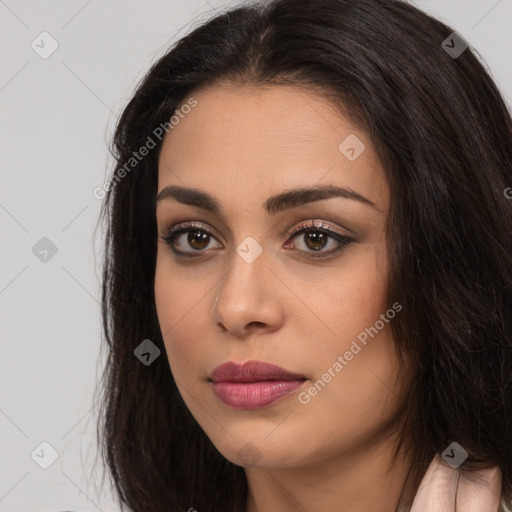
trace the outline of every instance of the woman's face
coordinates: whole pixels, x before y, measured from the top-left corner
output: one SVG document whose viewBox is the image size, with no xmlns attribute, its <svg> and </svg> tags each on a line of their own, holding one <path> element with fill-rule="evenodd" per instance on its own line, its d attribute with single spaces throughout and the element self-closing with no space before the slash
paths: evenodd
<svg viewBox="0 0 512 512">
<path fill-rule="evenodd" d="M 182 117 L 165 138 L 159 161 L 158 193 L 171 186 L 158 200 L 156 214 L 159 237 L 154 288 L 158 317 L 171 370 L 183 399 L 200 426 L 223 455 L 235 464 L 288 469 L 318 462 L 366 445 L 395 414 L 403 397 L 390 326 L 402 305 L 386 304 L 387 270 L 385 227 L 389 204 L 389 193 L 382 168 L 369 139 L 320 96 L 287 86 L 221 86 L 202 90 L 192 95 L 198 105 L 181 110 Z M 228 361 L 239 364 L 253 360 L 276 365 L 295 375 L 244 374 L 238 379 L 228 372 L 212 383 L 213 369 Z M 321 199 L 316 189 L 329 186 L 351 190 L 352 197 L 331 196 Z M 171 247 L 162 239 L 171 228 L 188 229 L 175 237 Z M 269 199 L 299 189 L 310 190 L 281 200 Z"/>
</svg>

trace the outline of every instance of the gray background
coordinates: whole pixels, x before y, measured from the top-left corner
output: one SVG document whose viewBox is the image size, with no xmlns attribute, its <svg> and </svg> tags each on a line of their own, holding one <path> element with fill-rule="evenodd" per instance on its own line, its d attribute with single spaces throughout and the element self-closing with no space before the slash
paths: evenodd
<svg viewBox="0 0 512 512">
<path fill-rule="evenodd" d="M 93 237 L 101 203 L 92 193 L 95 187 L 102 186 L 112 163 L 106 148 L 115 122 L 136 83 L 167 46 L 216 11 L 236 2 L 205 0 L 154 0 L 150 2 L 131 0 L 83 0 L 40 2 L 25 0 L 0 0 L 0 156 L 1 160 L 0 233 L 2 243 L 0 273 L 0 512 L 65 511 L 117 511 L 107 482 L 101 493 L 102 467 L 96 467 L 95 416 L 91 409 L 94 387 L 101 368 L 99 296 L 101 253 L 101 229 Z M 503 92 L 512 99 L 512 68 L 510 64 L 512 45 L 512 0 L 420 0 L 414 4 L 451 25 L 481 54 Z M 49 36 L 38 36 L 46 30 L 58 44 L 57 50 L 45 60 L 30 46 L 34 40 L 40 52 L 51 49 Z M 44 440 L 58 452 L 58 458 L 46 469 L 41 468 L 30 455 L 42 463 L 51 461 L 49 448 L 39 446 Z M 49 241 L 39 241 L 45 236 L 58 251 L 45 253 Z"/>
</svg>

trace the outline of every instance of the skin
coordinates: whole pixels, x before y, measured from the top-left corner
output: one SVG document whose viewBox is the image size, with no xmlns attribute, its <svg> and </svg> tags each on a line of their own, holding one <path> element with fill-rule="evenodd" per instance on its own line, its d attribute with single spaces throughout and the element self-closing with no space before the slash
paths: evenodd
<svg viewBox="0 0 512 512">
<path fill-rule="evenodd" d="M 307 404 L 300 403 L 297 396 L 320 379 L 366 328 L 372 326 L 392 306 L 386 303 L 387 269 L 385 225 L 389 208 L 389 192 L 384 173 L 367 134 L 361 131 L 319 94 L 289 86 L 236 86 L 222 84 L 193 93 L 198 105 L 165 136 L 159 160 L 158 192 L 169 185 L 195 187 L 215 196 L 225 210 L 219 215 L 168 198 L 157 203 L 156 216 L 159 234 L 154 288 L 158 317 L 171 369 L 187 407 L 221 454 L 232 462 L 245 467 L 249 488 L 247 512 L 345 511 L 394 512 L 412 460 L 403 454 L 393 466 L 390 454 L 396 434 L 384 428 L 394 418 L 407 390 L 407 382 L 401 375 L 388 322 Z M 235 410 L 223 404 L 213 392 L 208 377 L 213 368 L 226 361 L 242 362 L 253 359 L 272 363 L 308 377 L 300 389 L 266 408 L 255 410 Z M 268 197 L 292 188 L 327 184 L 348 187 L 375 203 L 376 209 L 355 200 L 333 197 L 270 215 L 261 206 Z M 291 237 L 286 230 L 310 220 L 324 220 L 328 228 L 349 236 L 352 229 L 356 241 L 324 259 L 314 259 L 314 246 L 304 233 Z M 162 238 L 168 228 L 187 221 L 198 221 L 213 233 L 201 247 L 189 245 L 186 233 L 174 242 L 177 249 L 200 256 L 190 261 L 175 255 Z M 355 134 L 367 147 L 355 161 L 348 160 L 337 147 L 349 134 Z M 235 250 L 248 235 L 256 239 L 263 251 L 256 260 L 248 264 Z M 326 254 L 339 245 L 333 238 L 320 251 Z M 240 454 L 254 453 L 249 464 L 243 462 Z"/>
</svg>

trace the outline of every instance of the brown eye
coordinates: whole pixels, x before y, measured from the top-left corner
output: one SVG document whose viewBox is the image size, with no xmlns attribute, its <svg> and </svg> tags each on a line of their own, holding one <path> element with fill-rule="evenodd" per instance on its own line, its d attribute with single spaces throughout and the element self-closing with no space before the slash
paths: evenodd
<svg viewBox="0 0 512 512">
<path fill-rule="evenodd" d="M 171 230 L 164 236 L 159 237 L 178 255 L 195 257 L 194 252 L 199 253 L 203 252 L 210 247 L 212 241 L 216 239 L 209 230 L 205 229 L 200 226 L 193 224 L 181 224 L 180 227 Z"/>
<path fill-rule="evenodd" d="M 354 239 L 330 229 L 324 228 L 323 222 L 314 222 L 300 224 L 290 232 L 292 239 L 298 239 L 303 241 L 298 249 L 300 252 L 319 253 L 310 255 L 313 257 L 328 257 L 334 253 L 338 253 L 348 245 L 354 241 Z M 326 247 L 331 249 L 324 250 Z"/>
<path fill-rule="evenodd" d="M 208 246 L 209 242 L 210 236 L 209 234 L 200 230 L 195 231 L 188 231 L 187 242 L 192 248 L 196 250 L 200 250 L 204 249 Z"/>
<path fill-rule="evenodd" d="M 325 248 L 328 244 L 330 236 L 320 231 L 305 231 L 304 234 L 304 240 L 305 244 L 308 248 L 316 251 Z"/>
</svg>

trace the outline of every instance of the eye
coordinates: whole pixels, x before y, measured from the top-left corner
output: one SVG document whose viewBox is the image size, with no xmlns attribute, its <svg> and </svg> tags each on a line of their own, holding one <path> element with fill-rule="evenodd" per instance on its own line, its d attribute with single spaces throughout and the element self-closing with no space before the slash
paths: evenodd
<svg viewBox="0 0 512 512">
<path fill-rule="evenodd" d="M 287 233 L 292 236 L 291 240 L 298 239 L 303 234 L 302 249 L 298 249 L 299 252 L 314 253 L 307 255 L 314 258 L 327 258 L 334 254 L 339 252 L 355 240 L 328 227 L 323 221 L 313 220 L 306 222 L 300 223 Z M 208 249 L 212 249 L 210 245 L 212 241 L 217 240 L 210 229 L 201 223 L 187 222 L 168 230 L 165 236 L 159 236 L 171 249 L 174 253 L 181 257 L 192 258 L 199 256 Z M 335 247 L 328 250 L 323 250 L 330 245 Z M 290 242 L 289 240 L 284 248 L 289 248 Z M 193 249 L 187 251 L 187 246 Z"/>
<path fill-rule="evenodd" d="M 299 235 L 302 235 L 302 245 L 303 249 L 298 249 L 302 252 L 312 252 L 317 254 L 309 255 L 314 258 L 326 258 L 343 250 L 345 247 L 354 242 L 354 239 L 327 227 L 327 226 L 322 220 L 314 220 L 301 223 L 288 232 L 294 238 L 301 238 Z M 328 250 L 322 250 L 330 245 L 335 247 Z"/>
<path fill-rule="evenodd" d="M 186 257 L 194 257 L 197 255 L 190 254 L 194 252 L 200 253 L 207 249 L 212 239 L 216 240 L 211 231 L 202 224 L 191 222 L 179 224 L 179 227 L 169 230 L 165 236 L 160 236 L 161 239 L 168 245 L 175 254 Z M 191 251 L 183 250 L 185 244 L 193 250 Z M 181 248 L 175 248 L 181 244 Z M 184 237 L 185 233 L 189 236 Z"/>
</svg>

